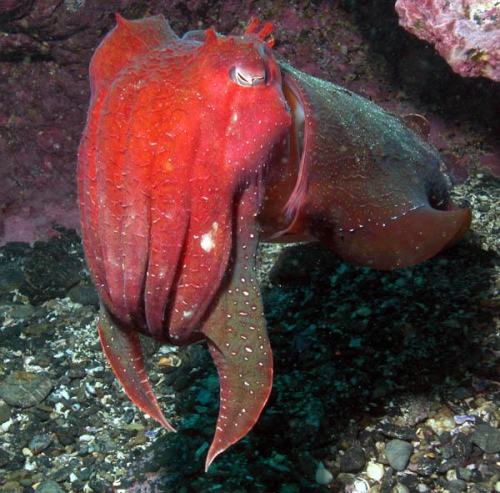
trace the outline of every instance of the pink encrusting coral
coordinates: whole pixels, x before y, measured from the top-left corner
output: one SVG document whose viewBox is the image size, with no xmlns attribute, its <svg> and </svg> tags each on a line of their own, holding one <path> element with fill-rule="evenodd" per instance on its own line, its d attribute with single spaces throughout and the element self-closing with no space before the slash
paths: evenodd
<svg viewBox="0 0 500 493">
<path fill-rule="evenodd" d="M 500 0 L 494 0 L 412 0 L 397 0 L 395 8 L 399 16 L 400 25 L 419 38 L 433 44 L 435 48 L 457 74 L 467 77 L 484 76 L 496 81 L 500 81 Z"/>
</svg>

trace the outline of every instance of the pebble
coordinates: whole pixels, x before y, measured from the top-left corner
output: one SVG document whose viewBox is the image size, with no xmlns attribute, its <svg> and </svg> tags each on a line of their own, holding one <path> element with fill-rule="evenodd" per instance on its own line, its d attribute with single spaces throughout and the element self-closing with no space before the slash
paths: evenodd
<svg viewBox="0 0 500 493">
<path fill-rule="evenodd" d="M 445 432 L 453 430 L 456 426 L 454 415 L 451 410 L 446 407 L 442 407 L 434 416 L 430 418 L 426 421 L 426 425 L 430 427 L 438 436 Z"/>
<path fill-rule="evenodd" d="M 362 479 L 356 479 L 353 484 L 353 488 L 352 493 L 367 493 L 370 491 L 370 487 L 367 481 L 361 478 Z"/>
<path fill-rule="evenodd" d="M 371 479 L 378 482 L 379 481 L 383 478 L 384 472 L 384 468 L 382 464 L 374 462 L 370 462 L 368 465 L 366 472 L 367 476 Z"/>
<path fill-rule="evenodd" d="M 438 464 L 436 460 L 430 457 L 425 456 L 421 455 L 417 458 L 415 466 L 417 474 L 424 476 L 430 476 L 438 469 Z"/>
<path fill-rule="evenodd" d="M 465 481 L 458 479 L 450 481 L 449 481 L 446 487 L 449 492 L 450 493 L 459 493 L 463 492 L 467 490 L 467 484 Z"/>
<path fill-rule="evenodd" d="M 30 440 L 29 444 L 29 448 L 33 454 L 37 455 L 43 451 L 48 448 L 48 447 L 52 442 L 52 437 L 48 434 L 37 434 Z"/>
<path fill-rule="evenodd" d="M 0 294 L 5 294 L 20 288 L 24 282 L 24 274 L 20 266 L 12 264 L 6 264 L 0 265 Z"/>
<path fill-rule="evenodd" d="M 500 429 L 494 428 L 487 424 L 479 424 L 476 429 L 472 435 L 472 442 L 480 448 L 483 452 L 487 453 L 492 454 L 500 452 Z"/>
<path fill-rule="evenodd" d="M 364 467 L 366 463 L 366 456 L 364 451 L 361 447 L 355 446 L 346 450 L 344 454 L 339 458 L 339 466 L 342 472 L 357 472 L 361 471 Z"/>
<path fill-rule="evenodd" d="M 3 404 L 0 404 L 0 423 L 3 423 L 9 420 L 11 413 L 10 409 L 7 405 Z"/>
<path fill-rule="evenodd" d="M 42 375 L 23 371 L 12 371 L 0 385 L 0 397 L 8 404 L 12 406 L 24 408 L 32 407 L 45 399 L 51 391 L 53 387 L 53 383 L 49 378 Z"/>
<path fill-rule="evenodd" d="M 99 304 L 99 298 L 96 289 L 91 285 L 76 285 L 69 290 L 68 293 L 69 298 L 74 302 L 83 305 L 88 305 L 97 307 Z"/>
<path fill-rule="evenodd" d="M 64 493 L 64 491 L 58 484 L 58 483 L 52 480 L 48 480 L 41 483 L 40 484 L 36 490 L 36 493 Z"/>
<path fill-rule="evenodd" d="M 315 477 L 315 482 L 321 485 L 327 485 L 333 481 L 333 475 L 329 470 L 325 468 L 324 464 L 320 461 L 316 470 Z"/>
<path fill-rule="evenodd" d="M 416 434 L 415 429 L 408 426 L 397 426 L 391 423 L 384 423 L 379 427 L 379 431 L 389 438 L 393 438 L 403 440 L 416 440 Z"/>
<path fill-rule="evenodd" d="M 411 455 L 413 450 L 413 446 L 409 443 L 405 441 L 397 439 L 395 439 L 388 442 L 385 447 L 385 453 L 387 460 L 392 468 L 398 471 L 403 471 L 407 466 Z"/>
<path fill-rule="evenodd" d="M 394 487 L 391 491 L 391 493 L 410 493 L 410 491 L 406 485 L 399 483 L 394 486 Z"/>
<path fill-rule="evenodd" d="M 7 481 L 2 487 L 1 491 L 4 493 L 23 493 L 24 489 L 21 484 L 16 481 Z"/>
<path fill-rule="evenodd" d="M 31 317 L 36 309 L 30 304 L 22 304 L 20 305 L 13 305 L 9 313 L 10 317 L 17 320 L 27 319 Z"/>
</svg>

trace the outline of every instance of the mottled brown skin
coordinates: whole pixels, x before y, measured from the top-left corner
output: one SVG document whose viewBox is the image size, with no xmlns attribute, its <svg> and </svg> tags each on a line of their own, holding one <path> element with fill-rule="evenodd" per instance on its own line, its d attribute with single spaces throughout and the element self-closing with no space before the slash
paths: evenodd
<svg viewBox="0 0 500 493">
<path fill-rule="evenodd" d="M 347 261 L 382 269 L 391 269 L 422 262 L 458 239 L 469 226 L 470 211 L 452 206 L 438 153 L 395 118 L 368 101 L 340 87 L 302 73 L 273 57 L 270 23 L 251 22 L 243 36 L 220 36 L 212 30 L 191 32 L 179 39 L 161 16 L 129 22 L 118 16 L 117 25 L 96 50 L 90 69 L 92 94 L 87 124 L 80 144 L 78 177 L 83 240 L 86 258 L 102 302 L 98 329 L 103 349 L 117 378 L 132 401 L 167 429 L 173 429 L 163 415 L 146 374 L 138 331 L 160 342 L 179 345 L 206 340 L 220 377 L 220 408 L 215 435 L 207 456 L 206 469 L 215 457 L 246 435 L 255 424 L 272 390 L 273 365 L 256 271 L 256 254 L 259 238 L 270 241 L 321 240 Z"/>
</svg>

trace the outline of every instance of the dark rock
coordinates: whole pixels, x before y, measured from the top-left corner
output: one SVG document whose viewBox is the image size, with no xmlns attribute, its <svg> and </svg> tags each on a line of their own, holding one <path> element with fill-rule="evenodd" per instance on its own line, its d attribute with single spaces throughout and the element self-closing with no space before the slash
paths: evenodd
<svg viewBox="0 0 500 493">
<path fill-rule="evenodd" d="M 48 434 L 37 434 L 30 440 L 29 445 L 29 449 L 36 455 L 47 449 L 52 442 L 52 437 Z"/>
<path fill-rule="evenodd" d="M 20 305 L 13 305 L 9 313 L 12 318 L 15 319 L 19 320 L 26 319 L 30 318 L 33 314 L 35 310 L 33 306 L 29 304 L 24 304 Z"/>
<path fill-rule="evenodd" d="M 460 479 L 455 480 L 449 481 L 447 485 L 446 484 L 446 489 L 451 493 L 459 493 L 463 492 L 467 490 L 467 486 L 466 482 Z"/>
<path fill-rule="evenodd" d="M 487 424 L 479 424 L 476 429 L 472 435 L 472 442 L 480 448 L 480 449 L 486 453 L 490 453 L 492 454 L 500 452 L 500 430 L 492 427 Z"/>
<path fill-rule="evenodd" d="M 10 459 L 10 455 L 5 450 L 0 448 L 0 468 L 2 468 L 7 464 L 9 463 Z"/>
<path fill-rule="evenodd" d="M 408 426 L 397 426 L 391 423 L 384 423 L 378 428 L 381 433 L 390 438 L 393 438 L 403 440 L 408 440 L 410 441 L 416 439 L 416 434 L 415 429 Z"/>
<path fill-rule="evenodd" d="M 19 482 L 15 481 L 7 481 L 2 487 L 2 493 L 23 493 L 24 488 L 22 486 Z"/>
<path fill-rule="evenodd" d="M 0 295 L 8 293 L 21 287 L 25 281 L 25 277 L 20 265 L 5 263 L 7 264 L 0 264 Z"/>
<path fill-rule="evenodd" d="M 468 482 L 472 480 L 472 476 L 473 474 L 472 470 L 469 469 L 464 467 L 459 467 L 457 470 L 457 477 L 460 479 Z"/>
<path fill-rule="evenodd" d="M 71 301 L 85 305 L 99 307 L 99 298 L 96 289 L 91 285 L 78 285 L 73 287 L 69 290 L 68 295 Z"/>
<path fill-rule="evenodd" d="M 69 466 L 64 466 L 57 470 L 52 473 L 52 477 L 55 481 L 59 482 L 63 482 L 69 479 L 70 474 L 74 471 L 72 467 L 68 465 Z"/>
<path fill-rule="evenodd" d="M 67 291 L 73 286 L 79 283 L 81 279 L 81 272 L 83 265 L 82 259 L 78 252 L 76 245 L 80 246 L 80 241 L 75 232 L 66 232 L 58 238 L 52 238 L 46 242 L 35 242 L 32 255 L 27 259 L 24 268 L 27 284 L 23 290 L 23 294 L 27 295 L 33 303 L 38 304 L 53 298 L 66 296 Z"/>
<path fill-rule="evenodd" d="M 398 475 L 398 481 L 403 485 L 408 488 L 408 490 L 412 492 L 416 492 L 417 490 L 417 486 L 419 482 L 419 478 L 416 475 L 412 474 L 405 474 L 401 475 Z"/>
<path fill-rule="evenodd" d="M 455 458 L 450 458 L 452 459 L 446 459 L 441 462 L 438 468 L 438 471 L 442 473 L 449 471 L 450 469 L 454 469 L 460 466 L 461 462 L 459 459 Z"/>
<path fill-rule="evenodd" d="M 416 470 L 417 474 L 424 476 L 431 476 L 438 468 L 438 462 L 434 459 L 424 456 L 420 456 L 416 463 Z"/>
<path fill-rule="evenodd" d="M 64 428 L 57 428 L 54 430 L 58 439 L 61 444 L 61 445 L 65 446 L 70 445 L 75 442 L 75 436 L 76 438 L 75 432 L 76 431 Z M 77 430 L 76 433 L 78 433 Z"/>
<path fill-rule="evenodd" d="M 47 377 L 40 374 L 36 374 L 22 371 L 12 371 L 0 385 L 0 397 L 8 404 L 12 406 L 25 408 L 33 406 L 39 403 L 45 399 L 51 391 L 53 387 L 52 381 Z"/>
<path fill-rule="evenodd" d="M 391 467 L 397 471 L 403 471 L 407 466 L 411 455 L 413 450 L 413 446 L 409 443 L 398 439 L 395 439 L 388 442 L 385 447 L 385 454 L 388 461 Z"/>
<path fill-rule="evenodd" d="M 38 492 L 36 493 L 64 493 L 64 489 L 59 486 L 57 482 L 52 480 L 46 480 L 48 481 L 43 481 L 38 487 L 36 491 Z"/>
<path fill-rule="evenodd" d="M 5 422 L 8 421 L 11 415 L 11 413 L 10 409 L 7 405 L 3 404 L 0 404 L 0 424 Z"/>
<path fill-rule="evenodd" d="M 109 493 L 113 488 L 112 484 L 105 480 L 101 479 L 94 479 L 89 482 L 89 485 L 94 492 L 97 493 Z"/>
<path fill-rule="evenodd" d="M 381 481 L 380 488 L 380 493 L 391 493 L 391 491 L 395 483 L 393 475 L 393 469 L 390 467 L 385 470 L 384 475 Z"/>
<path fill-rule="evenodd" d="M 471 454 L 472 448 L 472 442 L 471 437 L 463 433 L 459 433 L 455 438 L 452 443 L 453 443 L 453 447 L 454 455 L 461 463 L 465 463 L 469 458 Z"/>
<path fill-rule="evenodd" d="M 359 472 L 363 469 L 366 463 L 366 456 L 364 450 L 360 447 L 355 446 L 346 450 L 344 454 L 340 456 L 339 462 L 339 466 L 342 472 L 351 473 Z"/>
</svg>

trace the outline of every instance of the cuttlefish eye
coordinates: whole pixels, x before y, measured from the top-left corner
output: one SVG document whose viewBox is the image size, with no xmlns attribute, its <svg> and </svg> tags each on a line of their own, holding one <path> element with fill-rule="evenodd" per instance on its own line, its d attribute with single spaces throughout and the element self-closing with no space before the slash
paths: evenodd
<svg viewBox="0 0 500 493">
<path fill-rule="evenodd" d="M 229 75 L 232 81 L 243 87 L 250 87 L 255 86 L 266 83 L 267 76 L 266 69 L 263 67 L 258 69 L 254 68 L 250 70 L 243 67 L 235 66 L 229 71 Z"/>
</svg>

